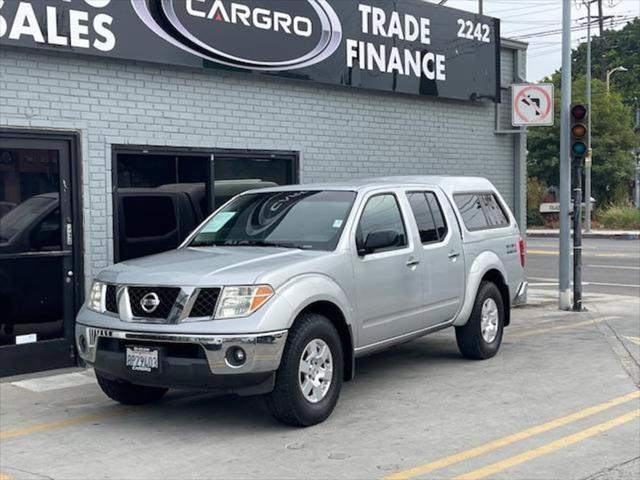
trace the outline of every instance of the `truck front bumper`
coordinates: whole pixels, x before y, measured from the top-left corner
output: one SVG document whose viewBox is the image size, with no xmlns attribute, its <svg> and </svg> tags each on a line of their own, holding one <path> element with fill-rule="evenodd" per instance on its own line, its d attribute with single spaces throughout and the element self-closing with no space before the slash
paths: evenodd
<svg viewBox="0 0 640 480">
<path fill-rule="evenodd" d="M 76 342 L 81 358 L 105 376 L 138 384 L 176 388 L 235 389 L 254 386 L 268 381 L 280 363 L 287 336 L 287 330 L 249 335 L 229 335 L 154 333 L 108 329 L 76 324 Z M 159 371 L 150 373 L 132 371 L 126 367 L 126 346 L 147 346 L 160 348 L 163 352 Z M 229 354 L 240 348 L 244 353 L 244 361 L 240 364 Z"/>
</svg>

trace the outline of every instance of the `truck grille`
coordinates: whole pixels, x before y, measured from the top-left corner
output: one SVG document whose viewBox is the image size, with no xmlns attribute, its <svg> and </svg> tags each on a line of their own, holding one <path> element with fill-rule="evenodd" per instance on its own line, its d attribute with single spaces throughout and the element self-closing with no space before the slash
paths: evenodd
<svg viewBox="0 0 640 480">
<path fill-rule="evenodd" d="M 118 313 L 118 307 L 116 295 L 116 285 L 107 285 L 106 290 L 105 307 L 106 311 L 113 313 Z"/>
<path fill-rule="evenodd" d="M 215 309 L 220 293 L 221 288 L 202 288 L 199 292 L 189 316 L 192 317 L 211 317 L 215 314 Z"/>
<path fill-rule="evenodd" d="M 169 315 L 177 299 L 180 289 L 175 287 L 151 287 L 129 286 L 128 291 L 130 302 L 131 310 L 134 317 L 162 319 L 166 319 Z M 157 296 L 158 304 L 152 308 L 149 306 L 146 311 L 142 306 L 142 300 L 151 298 L 155 299 Z"/>
</svg>

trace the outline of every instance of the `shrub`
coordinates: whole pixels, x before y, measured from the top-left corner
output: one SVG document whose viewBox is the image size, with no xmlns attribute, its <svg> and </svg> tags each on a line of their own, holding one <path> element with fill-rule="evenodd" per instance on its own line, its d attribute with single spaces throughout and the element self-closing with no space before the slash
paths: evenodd
<svg viewBox="0 0 640 480">
<path fill-rule="evenodd" d="M 527 225 L 533 227 L 540 227 L 545 225 L 545 221 L 541 213 L 536 209 L 531 209 L 530 207 L 527 211 Z"/>
<path fill-rule="evenodd" d="M 633 230 L 640 229 L 640 209 L 639 209 L 628 203 L 621 203 L 619 204 L 610 204 L 596 212 L 596 217 L 598 221 L 604 228 L 617 229 L 628 229 Z"/>
<path fill-rule="evenodd" d="M 527 211 L 539 211 L 540 204 L 542 203 L 547 193 L 547 189 L 546 185 L 542 181 L 535 177 L 527 177 Z"/>
</svg>

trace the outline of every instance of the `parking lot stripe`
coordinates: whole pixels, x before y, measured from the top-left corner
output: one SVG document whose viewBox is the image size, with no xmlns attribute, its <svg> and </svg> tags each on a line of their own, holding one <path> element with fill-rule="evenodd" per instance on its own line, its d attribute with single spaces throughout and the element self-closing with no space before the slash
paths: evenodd
<svg viewBox="0 0 640 480">
<path fill-rule="evenodd" d="M 112 411 L 88 415 L 84 415 L 70 418 L 63 420 L 33 425 L 29 427 L 3 431 L 0 431 L 0 442 L 11 438 L 28 435 L 34 433 L 61 428 L 78 424 L 91 422 L 124 415 L 131 412 L 131 409 L 123 409 L 125 408 Z"/>
<path fill-rule="evenodd" d="M 582 326 L 591 325 L 605 321 L 621 318 L 617 316 L 607 316 L 594 319 L 557 326 L 545 328 L 520 331 L 506 336 L 507 339 L 514 338 L 520 338 L 542 334 L 553 331 L 565 330 L 569 329 L 578 328 Z"/>
<path fill-rule="evenodd" d="M 529 438 L 534 436 L 569 424 L 638 398 L 640 398 L 640 391 L 634 392 L 582 410 L 521 431 L 462 452 L 419 466 L 392 474 L 386 477 L 385 480 L 403 480 L 426 474 L 481 455 L 497 449 Z"/>
<path fill-rule="evenodd" d="M 571 435 L 566 436 L 537 448 L 525 452 L 520 454 L 464 474 L 457 477 L 453 480 L 478 480 L 508 469 L 531 460 L 567 447 L 627 423 L 640 417 L 640 408 L 628 413 L 586 429 Z"/>
</svg>

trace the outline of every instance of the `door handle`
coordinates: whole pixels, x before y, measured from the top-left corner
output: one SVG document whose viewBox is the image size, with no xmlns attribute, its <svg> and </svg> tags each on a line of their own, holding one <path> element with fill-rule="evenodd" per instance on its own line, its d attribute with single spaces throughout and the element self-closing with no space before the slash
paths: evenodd
<svg viewBox="0 0 640 480">
<path fill-rule="evenodd" d="M 457 259 L 460 255 L 460 253 L 458 252 L 450 252 L 448 256 L 449 259 L 453 260 Z"/>
<path fill-rule="evenodd" d="M 412 257 L 411 257 L 407 260 L 406 265 L 408 267 L 416 267 L 420 262 L 420 260 L 416 258 Z"/>
</svg>

